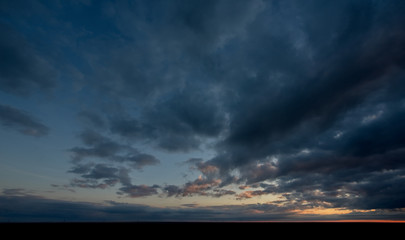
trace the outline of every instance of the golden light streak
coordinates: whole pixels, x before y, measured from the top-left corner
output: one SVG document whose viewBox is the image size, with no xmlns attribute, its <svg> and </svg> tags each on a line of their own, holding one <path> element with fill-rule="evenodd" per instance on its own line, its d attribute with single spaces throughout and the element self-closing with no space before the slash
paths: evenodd
<svg viewBox="0 0 405 240">
<path fill-rule="evenodd" d="M 343 214 L 347 214 L 352 212 L 352 210 L 345 209 L 339 208 L 322 208 L 318 207 L 316 208 L 306 209 L 300 210 L 302 209 L 294 210 L 290 211 L 300 215 L 304 215 L 309 214 L 314 215 L 312 214 L 321 215 L 326 215 Z"/>
<path fill-rule="evenodd" d="M 318 208 L 302 209 L 304 210 L 299 209 L 290 211 L 300 215 L 304 215 L 309 214 L 314 215 L 333 215 L 346 214 L 360 212 L 362 213 L 373 212 L 375 211 L 375 209 L 365 210 L 352 210 L 341 208 L 327 208 L 317 207 Z"/>
</svg>

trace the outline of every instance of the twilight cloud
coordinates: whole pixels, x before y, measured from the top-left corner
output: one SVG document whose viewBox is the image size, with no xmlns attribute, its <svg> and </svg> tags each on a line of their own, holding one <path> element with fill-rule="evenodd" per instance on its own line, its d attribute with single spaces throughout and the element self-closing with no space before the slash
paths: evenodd
<svg viewBox="0 0 405 240">
<path fill-rule="evenodd" d="M 89 147 L 75 147 L 69 150 L 73 153 L 73 160 L 79 161 L 85 158 L 91 157 L 95 157 L 107 159 L 114 162 L 127 162 L 131 164 L 135 169 L 140 169 L 148 165 L 155 165 L 159 163 L 159 160 L 154 157 L 154 156 L 142 153 L 130 146 L 120 144 L 91 130 L 85 130 L 79 135 L 85 145 Z"/>
<path fill-rule="evenodd" d="M 56 73 L 50 63 L 36 51 L 33 48 L 28 41 L 24 39 L 21 35 L 8 26 L 0 23 L 0 33 L 2 36 L 0 40 L 0 90 L 10 93 L 20 95 L 25 95 L 33 93 L 36 90 L 42 90 L 47 91 L 53 88 L 55 84 Z"/>
<path fill-rule="evenodd" d="M 10 106 L 0 104 L 0 123 L 5 127 L 13 129 L 18 131 L 25 135 L 34 136 L 43 136 L 48 134 L 49 128 L 34 118 L 29 114 L 25 112 Z"/>
<path fill-rule="evenodd" d="M 405 178 L 405 14 L 405 2 L 399 0 L 381 1 L 343 1 L 201 0 L 111 1 L 104 0 L 75 2 L 31 1 L 27 6 L 17 1 L 0 3 L 0 57 L 0 123 L 5 127 L 27 135 L 44 136 L 37 145 L 49 147 L 49 152 L 37 157 L 41 163 L 51 158 L 61 159 L 67 178 L 48 185 L 71 191 L 80 187 L 76 196 L 88 196 L 97 191 L 106 199 L 151 204 L 174 204 L 210 218 L 215 210 L 222 219 L 255 219 L 292 218 L 315 212 L 339 213 L 349 218 L 356 214 L 390 213 L 405 208 L 405 195 L 401 187 Z M 169 214 L 166 219 L 188 218 L 184 216 L 187 211 L 130 205 L 126 206 L 147 220 Z M 94 206 L 91 210 L 104 216 L 128 208 L 111 202 L 104 210 Z M 48 174 L 33 174 L 32 162 L 22 159 L 27 175 L 41 178 Z M 10 159 L 19 159 L 21 154 L 7 152 L 5 166 L 15 167 Z M 0 201 L 7 202 L 24 196 L 11 196 L 14 190 L 8 190 Z M 40 205 L 49 200 L 26 195 L 27 199 Z M 233 202 L 221 207 L 202 207 L 214 202 Z M 44 109 L 45 114 L 21 109 Z M 32 146 L 31 138 L 23 138 L 28 140 L 20 145 Z M 4 189 L 21 189 L 21 187 L 5 185 Z M 42 169 L 56 169 L 53 162 Z M 76 210 L 88 204 L 72 204 Z M 52 202 L 55 206 L 69 204 L 65 202 Z M 55 149 L 66 149 L 58 154 Z M 262 205 L 248 205 L 255 202 Z"/>
<path fill-rule="evenodd" d="M 108 38 L 93 43 L 107 50 L 101 53 L 89 52 L 89 63 L 96 71 L 88 79 L 100 79 L 95 89 L 103 96 L 115 100 L 114 105 L 99 100 L 98 114 L 81 113 L 81 117 L 100 131 L 112 137 L 118 137 L 133 143 L 150 144 L 154 149 L 177 153 L 209 148 L 216 152 L 213 158 L 188 161 L 192 169 L 202 172 L 200 177 L 180 185 L 167 184 L 162 187 L 123 186 L 121 190 L 135 196 L 164 193 L 168 196 L 211 196 L 229 193 L 240 199 L 269 194 L 282 194 L 286 199 L 302 203 L 310 200 L 322 206 L 368 208 L 366 203 L 361 207 L 355 199 L 374 198 L 367 190 L 368 185 L 355 184 L 351 181 L 373 181 L 381 175 L 394 182 L 402 177 L 403 127 L 403 70 L 405 66 L 402 3 L 396 3 L 395 9 L 389 4 L 347 1 L 304 4 L 300 2 L 238 1 L 233 5 L 226 1 L 197 1 L 192 4 L 180 1 L 169 4 L 160 0 L 153 3 L 137 2 L 133 5 L 122 3 L 108 5 L 111 14 L 119 10 L 122 14 L 113 16 L 119 30 L 137 41 L 127 41 L 121 34 L 118 38 L 122 45 L 113 44 Z M 76 159 L 96 157 L 122 163 L 133 162 L 139 166 L 156 164 L 153 156 L 140 154 L 135 148 L 84 130 L 80 136 L 86 146 L 70 149 Z M 237 193 L 229 188 L 232 184 L 247 185 L 258 189 Z M 384 207 L 384 199 L 376 196 L 373 205 Z M 401 191 L 391 196 L 394 202 L 402 202 Z M 396 174 L 386 175 L 386 170 L 393 170 Z"/>
</svg>

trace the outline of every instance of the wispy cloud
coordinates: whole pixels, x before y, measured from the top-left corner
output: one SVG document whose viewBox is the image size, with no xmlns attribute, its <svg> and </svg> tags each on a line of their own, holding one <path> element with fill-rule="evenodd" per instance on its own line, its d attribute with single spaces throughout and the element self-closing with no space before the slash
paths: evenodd
<svg viewBox="0 0 405 240">
<path fill-rule="evenodd" d="M 0 104 L 0 122 L 4 127 L 16 130 L 25 135 L 34 136 L 40 137 L 48 134 L 49 128 L 37 120 L 27 112 L 20 110 L 11 106 L 5 105 Z"/>
</svg>

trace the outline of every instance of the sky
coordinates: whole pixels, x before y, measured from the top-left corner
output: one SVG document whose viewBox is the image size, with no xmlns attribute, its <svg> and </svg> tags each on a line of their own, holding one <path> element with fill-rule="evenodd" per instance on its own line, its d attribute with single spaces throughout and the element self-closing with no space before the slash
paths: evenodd
<svg viewBox="0 0 405 240">
<path fill-rule="evenodd" d="M 314 221 L 405 220 L 405 14 L 405 1 L 349 0 L 335 1 L 313 0 L 154 0 L 114 1 L 100 0 L 42 1 L 0 0 L 0 222 L 63 221 Z"/>
</svg>

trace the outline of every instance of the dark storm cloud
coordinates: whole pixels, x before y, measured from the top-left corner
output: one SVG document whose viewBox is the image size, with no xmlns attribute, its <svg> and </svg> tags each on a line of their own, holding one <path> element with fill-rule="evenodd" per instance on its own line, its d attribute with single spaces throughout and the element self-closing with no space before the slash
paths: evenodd
<svg viewBox="0 0 405 240">
<path fill-rule="evenodd" d="M 55 84 L 56 72 L 47 60 L 37 53 L 27 40 L 21 35 L 15 31 L 10 27 L 0 23 L 0 90 L 5 92 L 24 96 L 32 93 L 38 90 L 48 91 L 53 88 Z"/>
<path fill-rule="evenodd" d="M 134 141 L 147 142 L 152 144 L 157 148 L 173 152 L 185 152 L 199 148 L 204 138 L 218 136 L 224 128 L 225 122 L 225 117 L 216 101 L 216 97 L 208 93 L 200 91 L 191 86 L 187 91 L 177 91 L 173 92 L 163 100 L 149 106 L 144 110 L 140 112 L 141 117 L 135 118 L 127 114 L 122 116 L 118 115 L 111 117 L 109 132 Z"/>
<path fill-rule="evenodd" d="M 234 195 L 239 200 L 270 194 L 282 195 L 291 208 L 303 209 L 309 201 L 312 207 L 338 207 L 366 209 L 402 207 L 403 193 L 397 186 L 384 191 L 387 184 L 400 185 L 404 166 L 404 90 L 405 66 L 404 3 L 398 0 L 387 3 L 361 1 L 318 2 L 278 1 L 165 1 L 141 2 L 130 4 L 123 2 L 107 4 L 104 11 L 117 27 L 117 38 L 89 39 L 86 59 L 93 68 L 93 75 L 88 78 L 103 98 L 113 99 L 118 105 L 106 111 L 104 100 L 99 100 L 100 109 L 79 113 L 87 127 L 103 133 L 97 133 L 86 130 L 80 136 L 85 146 L 70 149 L 75 160 L 98 158 L 117 164 L 135 163 L 140 168 L 158 163 L 152 155 L 140 153 L 133 147 L 120 141 L 148 144 L 159 150 L 174 152 L 190 152 L 210 146 L 217 154 L 210 159 L 192 159 L 187 162 L 192 170 L 202 172 L 199 177 L 182 185 L 151 186 L 122 183 L 122 178 L 116 176 L 119 170 L 106 171 L 122 184 L 118 193 L 136 197 L 162 194 L 171 197 Z M 75 171 L 85 180 L 94 181 L 98 184 L 109 178 L 95 178 L 103 174 L 93 167 L 84 173 L 78 164 Z M 233 184 L 254 188 L 237 193 L 227 188 Z M 384 192 L 387 197 L 380 196 L 379 191 Z"/>
<path fill-rule="evenodd" d="M 363 172 L 351 170 L 336 172 L 330 175 L 315 174 L 312 176 L 307 176 L 295 174 L 287 178 L 280 178 L 281 185 L 269 187 L 275 192 L 284 192 L 283 196 L 286 197 L 287 201 L 295 202 L 297 209 L 301 208 L 306 203 L 312 204 L 312 207 L 334 207 L 352 209 L 396 209 L 403 208 L 404 195 L 403 191 L 400 187 L 403 181 L 403 170 L 399 170 L 376 172 Z"/>
<path fill-rule="evenodd" d="M 149 139 L 159 148 L 171 151 L 188 151 L 199 148 L 205 137 L 216 137 L 228 134 L 224 141 L 218 144 L 221 153 L 223 148 L 227 156 L 219 155 L 220 163 L 237 166 L 279 151 L 295 151 L 304 145 L 310 135 L 317 135 L 330 128 L 347 110 L 358 105 L 374 91 L 390 82 L 384 77 L 403 64 L 402 48 L 402 36 L 399 21 L 390 20 L 400 18 L 399 10 L 391 12 L 390 7 L 377 4 L 346 2 L 321 4 L 279 3 L 257 1 L 251 2 L 240 1 L 230 7 L 228 2 L 203 2 L 183 4 L 159 2 L 149 3 L 138 2 L 133 6 L 128 6 L 124 3 L 110 5 L 110 9 L 123 10 L 116 20 L 127 33 L 133 36 L 142 36 L 150 40 L 141 48 L 136 44 L 125 46 L 101 57 L 110 61 L 108 73 L 99 78 L 108 83 L 114 97 L 120 94 L 142 101 L 149 100 L 139 115 L 113 119 L 110 123 L 110 132 L 132 139 Z M 326 17 L 328 22 L 318 21 Z M 127 22 L 135 23 L 132 27 Z"/>
<path fill-rule="evenodd" d="M 367 156 L 375 154 L 382 154 L 393 150 L 400 149 L 405 147 L 405 139 L 404 135 L 405 127 L 404 123 L 405 119 L 405 110 L 404 106 L 398 106 L 398 104 L 390 103 L 391 104 L 384 109 L 364 117 L 362 121 L 364 126 L 360 127 L 351 133 L 347 134 L 339 147 L 339 149 L 342 154 L 348 154 L 358 156 Z"/>
<path fill-rule="evenodd" d="M 303 209 L 309 201 L 311 207 L 337 207 L 366 209 L 404 207 L 404 194 L 400 187 L 403 183 L 405 151 L 405 70 L 405 15 L 405 3 L 401 1 L 378 2 L 374 1 L 177 1 L 124 1 L 95 4 L 93 8 L 81 8 L 74 13 L 92 16 L 88 21 L 65 14 L 71 28 L 61 28 L 75 33 L 66 41 L 77 43 L 74 49 L 80 56 L 72 65 L 81 70 L 83 95 L 90 94 L 83 102 L 83 109 L 78 116 L 85 126 L 79 137 L 83 145 L 70 148 L 74 164 L 70 172 L 81 176 L 71 183 L 76 186 L 100 188 L 120 185 L 118 193 L 133 197 L 143 197 L 163 193 L 170 197 L 235 195 L 240 200 L 271 194 L 281 194 L 289 208 Z M 4 64 L 0 67 L 2 91 L 15 94 L 25 94 L 37 89 L 44 90 L 53 87 L 52 68 L 26 39 L 4 25 L 0 42 Z M 189 152 L 204 149 L 215 151 L 215 156 L 208 159 L 191 159 L 187 162 L 192 170 L 202 172 L 199 177 L 182 185 L 150 186 L 141 184 L 133 185 L 129 176 L 129 169 L 138 169 L 160 163 L 152 154 L 142 153 L 136 148 L 137 144 L 146 144 L 156 151 L 164 150 L 170 153 Z M 27 134 L 33 129 L 44 135 L 47 129 L 29 116 L 4 105 L 0 114 L 2 123 Z M 226 187 L 237 184 L 245 191 L 237 194 Z M 92 23 L 96 19 L 100 21 L 100 25 Z"/>
<path fill-rule="evenodd" d="M 197 1 L 190 3 L 186 1 L 176 1 L 169 3 L 164 1 L 148 2 L 139 1 L 132 4 L 122 2 L 109 4 L 109 13 L 115 13 L 114 18 L 123 35 L 137 40 L 129 42 L 127 38 L 120 38 L 121 45 L 107 41 L 96 41 L 94 45 L 107 51 L 92 53 L 91 63 L 95 68 L 98 89 L 110 97 L 117 99 L 129 98 L 135 100 L 138 108 L 137 113 L 124 116 L 106 116 L 110 121 L 110 132 L 137 141 L 151 141 L 155 147 L 173 152 L 184 152 L 198 149 L 207 137 L 215 137 L 221 134 L 225 127 L 226 116 L 220 100 L 221 98 L 217 80 L 212 78 L 211 66 L 216 65 L 216 59 L 211 56 L 217 49 L 222 49 L 227 42 L 236 37 L 244 34 L 244 28 L 254 20 L 256 14 L 262 11 L 263 3 L 259 1 L 246 2 L 242 1 L 229 2 Z"/>
<path fill-rule="evenodd" d="M 354 200 L 351 207 L 362 209 L 388 209 L 403 208 L 405 205 L 404 203 L 405 199 L 405 190 L 401 187 L 404 183 L 404 177 L 405 173 L 404 168 L 400 170 L 394 170 L 377 173 L 370 174 L 359 183 L 353 185 L 348 187 L 349 191 L 352 191 L 356 193 L 359 193 L 360 197 Z"/>
<path fill-rule="evenodd" d="M 236 149 L 237 153 L 233 156 L 235 164 L 242 164 L 251 158 L 264 156 L 279 149 L 279 142 L 287 140 L 291 137 L 298 137 L 302 126 L 308 125 L 305 134 L 310 135 L 318 134 L 326 130 L 342 116 L 345 112 L 361 103 L 369 94 L 393 80 L 383 77 L 390 74 L 393 69 L 404 67 L 403 43 L 404 36 L 399 29 L 394 29 L 396 33 L 390 32 L 387 38 L 374 37 L 375 31 L 381 31 L 378 23 L 372 24 L 369 6 L 360 7 L 355 11 L 349 11 L 353 6 L 347 4 L 344 17 L 351 19 L 343 29 L 337 27 L 335 34 L 337 39 L 329 41 L 329 47 L 335 51 L 324 57 L 322 52 L 313 57 L 316 65 L 312 67 L 315 74 L 287 77 L 287 84 L 281 87 L 273 86 L 278 82 L 266 81 L 257 77 L 252 92 L 239 88 L 239 94 L 244 94 L 238 106 L 250 111 L 235 111 L 231 121 L 231 131 L 229 136 L 223 144 Z M 279 49 L 275 52 L 270 49 L 263 52 L 265 62 L 269 62 L 274 55 L 289 55 L 288 61 L 296 61 L 297 59 L 289 56 L 293 46 L 287 45 Z M 305 139 L 300 139 L 301 142 L 296 142 L 296 146 L 287 143 L 286 148 L 294 148 L 305 142 Z M 365 25 L 360 32 L 353 25 Z M 269 65 L 278 68 L 279 63 Z M 273 44 L 281 44 L 276 40 Z M 269 37 L 270 45 L 273 41 Z M 286 63 L 279 67 L 285 67 Z M 244 155 L 248 152 L 249 156 Z"/>
<path fill-rule="evenodd" d="M 48 134 L 49 128 L 37 120 L 32 116 L 28 113 L 7 105 L 0 105 L 0 123 L 5 127 L 13 129 L 18 131 L 25 135 L 34 136 L 40 137 Z"/>
<path fill-rule="evenodd" d="M 267 4 L 266 12 L 257 17 L 257 25 L 247 30 L 247 37 L 253 45 L 239 45 L 239 51 L 225 52 L 221 57 L 229 61 L 220 66 L 228 70 L 222 75 L 224 96 L 221 100 L 229 114 L 229 126 L 226 137 L 217 144 L 217 156 L 205 162 L 195 161 L 195 168 L 205 174 L 201 166 L 212 166 L 219 171 L 221 180 L 231 180 L 231 170 L 238 170 L 238 175 L 229 183 L 242 183 L 255 184 L 265 181 L 276 181 L 277 184 L 241 194 L 240 199 L 274 193 L 284 193 L 291 198 L 310 201 L 321 204 L 322 200 L 336 207 L 360 208 L 361 201 L 366 206 L 365 196 L 372 202 L 374 208 L 387 208 L 389 201 L 374 192 L 368 193 L 365 186 L 379 185 L 372 176 L 376 173 L 384 175 L 384 171 L 403 170 L 404 127 L 402 118 L 404 112 L 403 85 L 405 63 L 404 50 L 403 17 L 401 12 L 405 7 L 403 3 L 388 4 L 361 2 L 340 1 L 339 3 L 312 4 L 294 3 Z M 394 207 L 402 207 L 403 195 L 398 188 L 389 193 Z M 397 186 L 402 178 L 402 171 L 394 171 L 386 180 Z M 281 24 L 271 29 L 264 28 L 269 21 Z M 355 185 L 356 181 L 367 181 L 370 185 Z M 353 191 L 352 185 L 359 187 Z M 326 23 L 319 19 L 327 19 Z"/>
<path fill-rule="evenodd" d="M 157 148 L 173 152 L 180 151 L 186 152 L 198 148 L 201 142 L 199 138 L 191 131 L 187 125 L 179 121 L 174 120 L 170 115 L 164 115 L 164 113 L 160 113 L 150 117 L 143 122 L 132 118 L 128 118 L 114 119 L 111 123 L 110 131 L 114 134 L 116 134 L 122 137 L 130 139 L 134 141 L 147 142 L 152 143 Z M 164 118 L 168 116 L 168 120 Z"/>
<path fill-rule="evenodd" d="M 403 192 L 399 189 L 393 186 L 390 191 L 382 195 L 378 194 L 389 184 L 400 187 L 403 176 L 404 162 L 404 153 L 402 134 L 403 129 L 402 118 L 404 110 L 402 104 L 392 104 L 386 107 L 367 107 L 369 114 L 363 114 L 364 106 L 352 112 L 351 117 L 356 116 L 353 112 L 360 113 L 358 118 L 348 118 L 346 124 L 337 124 L 338 128 L 344 131 L 337 134 L 335 129 L 318 136 L 320 141 L 309 141 L 306 145 L 310 149 L 304 149 L 292 154 L 278 154 L 269 159 L 259 162 L 253 162 L 240 168 L 240 178 L 245 180 L 248 184 L 259 183 L 264 180 L 276 180 L 278 184 L 268 186 L 261 190 L 243 192 L 240 196 L 247 198 L 257 195 L 280 193 L 294 193 L 290 197 L 294 196 L 295 200 L 299 200 L 327 202 L 337 207 L 360 208 L 389 208 L 391 203 L 393 207 L 403 207 Z M 374 189 L 369 187 L 374 185 Z M 389 200 L 385 197 L 389 195 Z"/>
<path fill-rule="evenodd" d="M 241 168 L 240 178 L 245 180 L 247 184 L 255 185 L 264 180 L 269 181 L 275 181 L 271 184 L 260 184 L 258 190 L 248 190 L 236 195 L 241 199 L 270 194 L 281 194 L 286 197 L 288 201 L 295 201 L 298 208 L 303 208 L 297 203 L 311 202 L 314 207 L 342 207 L 354 209 L 404 208 L 404 198 L 402 190 L 398 188 L 402 183 L 404 175 L 403 149 L 383 154 L 377 154 L 369 157 L 339 156 L 331 152 L 304 153 L 299 156 L 290 156 L 280 157 L 279 164 L 268 163 L 271 167 L 262 164 Z"/>
<path fill-rule="evenodd" d="M 191 90 L 173 94 L 167 101 L 158 104 L 150 111 L 145 114 L 146 121 L 156 127 L 156 139 L 158 147 L 172 151 L 185 151 L 194 149 L 198 149 L 201 142 L 201 138 L 218 136 L 221 132 L 224 126 L 224 116 L 216 102 L 215 96 L 210 95 L 194 89 L 189 89 Z"/>
</svg>

